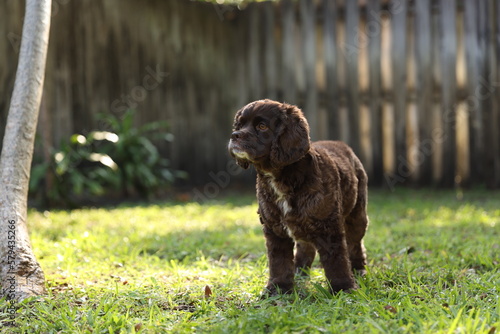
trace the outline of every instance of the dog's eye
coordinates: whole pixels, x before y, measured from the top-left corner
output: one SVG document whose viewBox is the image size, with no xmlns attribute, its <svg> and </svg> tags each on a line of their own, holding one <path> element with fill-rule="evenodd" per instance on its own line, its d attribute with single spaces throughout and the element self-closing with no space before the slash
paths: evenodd
<svg viewBox="0 0 500 334">
<path fill-rule="evenodd" d="M 264 123 L 262 122 L 257 125 L 257 129 L 261 131 L 264 131 L 268 129 L 267 125 Z"/>
</svg>

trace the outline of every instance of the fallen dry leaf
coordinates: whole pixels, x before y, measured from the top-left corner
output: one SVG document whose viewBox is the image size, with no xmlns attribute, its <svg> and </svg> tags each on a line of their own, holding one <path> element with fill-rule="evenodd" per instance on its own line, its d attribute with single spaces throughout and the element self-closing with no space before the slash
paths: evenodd
<svg viewBox="0 0 500 334">
<path fill-rule="evenodd" d="M 211 289 L 207 284 L 204 289 L 204 294 L 206 299 L 207 298 L 211 297 L 212 293 L 212 290 Z"/>
<path fill-rule="evenodd" d="M 390 312 L 396 314 L 394 313 L 398 313 L 397 312 L 396 308 L 390 305 L 387 305 L 383 308 L 386 310 Z"/>
</svg>

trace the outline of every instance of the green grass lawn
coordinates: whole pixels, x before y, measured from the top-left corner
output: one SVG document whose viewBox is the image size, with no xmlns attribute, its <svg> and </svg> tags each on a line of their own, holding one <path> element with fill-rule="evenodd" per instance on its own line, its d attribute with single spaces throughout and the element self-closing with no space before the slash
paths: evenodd
<svg viewBox="0 0 500 334">
<path fill-rule="evenodd" d="M 29 221 L 33 247 L 46 275 L 49 296 L 37 301 L 26 302 L 19 306 L 17 317 L 18 327 L 2 328 L 1 322 L 7 322 L 6 302 L 0 299 L 0 331 L 7 333 L 188 333 L 193 332 L 232 333 L 491 333 L 500 331 L 500 194 L 476 190 L 465 193 L 462 200 L 457 200 L 454 191 L 416 190 L 405 189 L 394 192 L 375 190 L 370 193 L 369 212 L 371 224 L 365 240 L 369 259 L 368 275 L 357 279 L 360 288 L 352 293 L 332 296 L 327 292 L 323 273 L 316 260 L 310 279 L 298 281 L 296 294 L 259 300 L 267 275 L 264 239 L 256 212 L 255 196 L 227 196 L 210 203 L 167 203 L 69 211 L 29 212 Z"/>
</svg>

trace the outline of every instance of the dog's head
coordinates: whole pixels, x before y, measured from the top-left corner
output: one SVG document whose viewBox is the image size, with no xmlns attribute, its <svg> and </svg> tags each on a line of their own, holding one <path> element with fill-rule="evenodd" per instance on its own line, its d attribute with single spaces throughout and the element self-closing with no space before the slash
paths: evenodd
<svg viewBox="0 0 500 334">
<path fill-rule="evenodd" d="M 250 103 L 239 110 L 236 114 L 228 147 L 229 152 L 236 160 L 237 164 L 246 169 L 252 164 L 258 168 L 268 170 L 280 169 L 301 159 L 310 149 L 309 127 L 307 121 L 299 108 L 295 106 L 266 99 Z"/>
</svg>

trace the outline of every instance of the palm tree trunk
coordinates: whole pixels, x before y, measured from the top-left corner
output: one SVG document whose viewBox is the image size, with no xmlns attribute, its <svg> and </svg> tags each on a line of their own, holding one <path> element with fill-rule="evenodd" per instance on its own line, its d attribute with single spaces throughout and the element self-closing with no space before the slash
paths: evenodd
<svg viewBox="0 0 500 334">
<path fill-rule="evenodd" d="M 40 103 L 42 95 L 51 16 L 51 0 L 26 0 L 26 8 L 19 60 L 13 92 L 3 142 L 2 152 L 0 158 L 0 279 L 1 295 L 20 301 L 28 297 L 42 294 L 46 292 L 44 275 L 32 251 L 27 226 L 27 200 L 30 172 Z"/>
</svg>

